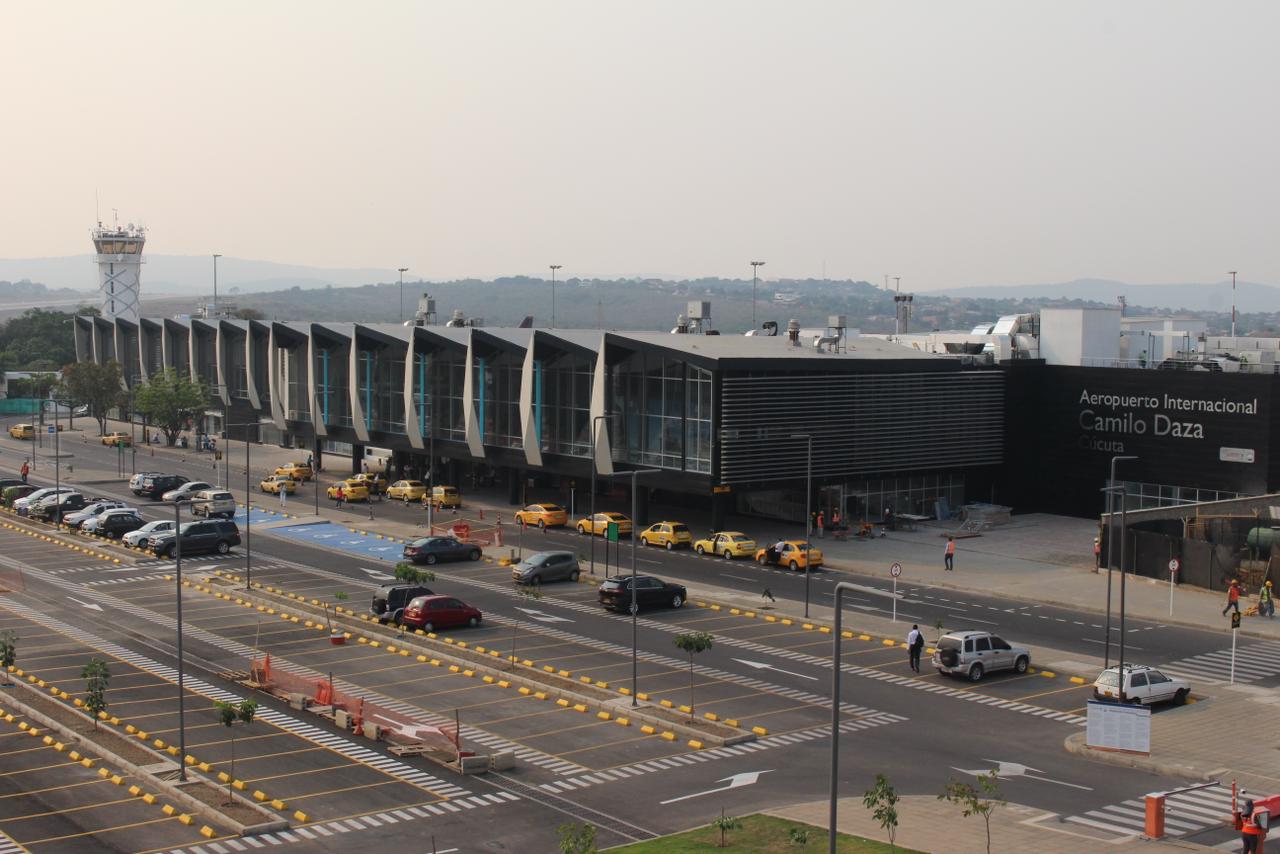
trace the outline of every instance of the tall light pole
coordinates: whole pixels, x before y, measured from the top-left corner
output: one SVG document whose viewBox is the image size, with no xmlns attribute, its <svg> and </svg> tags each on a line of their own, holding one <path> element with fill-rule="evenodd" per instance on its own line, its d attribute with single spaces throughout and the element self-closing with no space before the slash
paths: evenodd
<svg viewBox="0 0 1280 854">
<path fill-rule="evenodd" d="M 790 439 L 807 440 L 806 494 L 805 526 L 806 530 L 805 555 L 805 605 L 804 618 L 809 619 L 810 597 L 810 575 L 811 563 L 809 557 L 811 549 L 812 517 L 811 511 L 812 481 L 812 457 L 813 439 L 812 434 L 791 434 Z"/>
<path fill-rule="evenodd" d="M 213 314 L 215 318 L 217 315 L 217 259 L 223 256 L 216 253 L 212 255 L 213 263 Z"/>
<path fill-rule="evenodd" d="M 407 272 L 409 268 L 405 267 L 399 267 L 397 269 L 399 276 L 399 300 L 400 304 L 399 317 L 401 324 L 404 320 L 403 277 L 404 272 Z"/>
<path fill-rule="evenodd" d="M 596 480 L 597 462 L 596 453 L 598 438 L 598 422 L 607 418 L 607 415 L 597 415 L 592 418 L 591 429 L 591 484 L 589 504 L 589 517 L 594 533 L 594 503 L 596 491 Z M 594 576 L 594 546 L 595 538 L 593 533 L 590 545 L 590 574 Z"/>
<path fill-rule="evenodd" d="M 428 392 L 427 403 L 428 452 L 429 454 L 427 476 L 427 536 L 433 536 L 433 491 L 434 481 L 433 477 L 434 465 L 434 411 L 433 398 Z"/>
<path fill-rule="evenodd" d="M 1232 278 L 1232 306 L 1231 329 L 1231 335 L 1233 339 L 1236 337 L 1236 281 L 1237 271 L 1229 271 Z"/>
<path fill-rule="evenodd" d="M 750 263 L 753 268 L 752 314 L 752 329 L 757 328 L 756 301 L 758 278 L 758 268 L 765 265 L 766 261 L 751 261 Z"/>
<path fill-rule="evenodd" d="M 1110 636 L 1111 626 L 1112 551 L 1114 538 L 1114 496 L 1117 489 L 1116 485 L 1116 467 L 1119 462 L 1138 459 L 1136 456 L 1113 456 L 1111 461 L 1110 478 L 1106 488 L 1107 496 L 1107 600 L 1105 637 L 1104 642 L 1104 670 L 1109 669 Z M 1122 591 L 1124 582 L 1123 573 L 1124 568 L 1123 539 L 1122 541 L 1121 567 L 1122 575 Z"/>
<path fill-rule="evenodd" d="M 174 527 L 176 590 L 177 658 L 178 688 L 179 744 L 179 770 L 180 780 L 186 782 L 185 717 L 185 700 L 182 608 L 182 557 L 180 511 L 182 505 L 187 500 L 176 500 L 174 504 Z"/>
<path fill-rule="evenodd" d="M 556 271 L 564 265 L 552 264 L 549 267 L 551 271 L 551 294 L 552 298 L 551 307 L 551 328 L 555 328 L 556 322 L 555 297 Z"/>
<path fill-rule="evenodd" d="M 631 541 L 631 579 L 630 588 L 631 596 L 630 611 L 632 619 L 632 681 L 631 704 L 634 708 L 638 703 L 638 606 L 636 589 L 637 573 L 637 543 L 638 539 L 637 524 L 637 479 L 639 475 L 662 474 L 662 469 L 636 469 L 628 472 L 615 473 L 612 477 L 631 479 L 631 520 L 632 524 Z M 591 537 L 595 538 L 594 519 L 591 528 Z"/>
<path fill-rule="evenodd" d="M 838 582 L 834 589 L 834 610 L 831 715 L 831 751 L 829 793 L 829 811 L 828 848 L 829 854 L 836 854 L 837 832 L 837 812 L 840 710 L 841 706 L 840 692 L 842 663 L 841 650 L 843 593 L 847 590 L 854 590 L 856 585 L 846 582 Z"/>
<path fill-rule="evenodd" d="M 247 428 L 244 439 L 245 449 L 245 489 L 246 497 L 245 506 L 246 510 L 245 529 L 245 564 L 246 590 L 251 589 L 251 523 L 252 495 L 250 482 L 250 442 Z M 262 427 L 262 421 L 227 424 L 228 431 L 232 428 Z M 229 471 L 229 432 L 224 434 L 227 446 L 223 453 L 228 461 L 227 468 L 227 489 L 230 490 Z"/>
</svg>

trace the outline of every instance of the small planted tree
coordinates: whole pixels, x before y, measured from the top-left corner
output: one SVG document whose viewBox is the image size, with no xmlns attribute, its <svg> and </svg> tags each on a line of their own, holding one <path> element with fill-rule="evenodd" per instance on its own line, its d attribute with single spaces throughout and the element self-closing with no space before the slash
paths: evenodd
<svg viewBox="0 0 1280 854">
<path fill-rule="evenodd" d="M 408 562 L 402 561 L 395 564 L 394 575 L 396 580 L 406 584 L 416 584 L 436 581 L 436 574 L 432 571 L 419 569 Z"/>
<path fill-rule="evenodd" d="M 580 823 L 568 823 L 558 827 L 560 854 L 593 854 L 597 851 L 596 840 L 596 828 L 591 824 L 584 822 Z"/>
<path fill-rule="evenodd" d="M 802 848 L 808 845 L 810 838 L 810 830 L 800 827 L 793 827 L 789 829 L 788 838 L 789 843 Z"/>
<path fill-rule="evenodd" d="M 335 603 L 331 606 L 326 602 L 323 606 L 325 611 L 326 623 L 328 627 L 331 643 L 336 644 L 342 643 L 345 639 L 344 633 L 340 630 L 334 628 L 330 612 L 330 607 L 336 616 L 340 602 L 345 602 L 350 596 L 344 591 L 338 591 L 333 594 Z"/>
<path fill-rule="evenodd" d="M 743 825 L 740 819 L 736 817 L 727 816 L 722 808 L 721 815 L 711 823 L 711 827 L 719 831 L 720 836 L 718 846 L 722 848 L 727 847 L 727 832 L 741 829 Z"/>
<path fill-rule="evenodd" d="M 244 700 L 237 704 L 219 701 L 213 703 L 221 723 L 232 731 L 231 767 L 228 782 L 228 800 L 226 806 L 234 805 L 234 799 L 232 789 L 235 773 L 234 769 L 236 740 L 234 729 L 234 725 L 238 720 L 248 726 L 253 722 L 258 705 L 254 700 Z"/>
<path fill-rule="evenodd" d="M 12 630 L 4 630 L 0 635 L 0 679 L 4 679 L 1 684 L 8 686 L 13 684 L 9 677 L 9 668 L 13 667 L 16 661 L 16 633 Z"/>
<path fill-rule="evenodd" d="M 977 776 L 977 786 L 964 781 L 950 781 L 938 798 L 959 805 L 962 809 L 964 817 L 979 815 L 983 818 L 986 832 L 986 846 L 987 854 L 991 852 L 990 818 L 995 808 L 1005 803 L 999 792 L 999 778 L 994 770 L 986 774 Z"/>
<path fill-rule="evenodd" d="M 705 632 L 678 634 L 674 640 L 675 645 L 689 656 L 689 685 L 690 691 L 689 716 L 692 721 L 694 713 L 694 679 L 693 662 L 694 656 L 712 648 L 713 644 L 713 636 Z"/>
<path fill-rule="evenodd" d="M 891 850 L 895 849 L 895 840 L 899 817 L 896 807 L 899 797 L 887 778 L 882 774 L 877 773 L 873 787 L 864 793 L 864 806 L 873 812 L 873 817 L 887 834 Z"/>
<path fill-rule="evenodd" d="M 540 586 L 535 584 L 516 585 L 516 594 L 522 601 L 533 602 L 542 598 L 543 594 Z M 512 647 L 510 669 L 514 671 L 517 661 L 516 651 L 517 635 L 520 623 L 518 620 L 513 620 L 513 630 Z"/>
<path fill-rule="evenodd" d="M 83 704 L 93 717 L 95 730 L 99 716 L 107 710 L 106 693 L 110 677 L 109 668 L 105 662 L 95 657 L 83 667 L 81 676 L 86 682 L 86 697 Z"/>
</svg>

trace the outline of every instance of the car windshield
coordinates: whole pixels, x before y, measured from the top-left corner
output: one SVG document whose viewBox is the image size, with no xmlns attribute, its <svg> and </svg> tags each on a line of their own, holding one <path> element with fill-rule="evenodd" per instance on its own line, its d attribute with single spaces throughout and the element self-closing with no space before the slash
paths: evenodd
<svg viewBox="0 0 1280 854">
<path fill-rule="evenodd" d="M 553 557 L 548 554 L 538 554 L 532 556 L 525 561 L 529 566 L 541 566 Z"/>
<path fill-rule="evenodd" d="M 545 504 L 547 505 L 542 505 L 542 509 L 547 512 L 559 512 L 564 509 L 558 505 L 550 504 Z"/>
<path fill-rule="evenodd" d="M 961 644 L 960 639 L 944 637 L 938 642 L 938 648 L 944 650 L 954 650 L 959 651 L 961 648 Z"/>
<path fill-rule="evenodd" d="M 1102 673 L 1097 680 L 1097 684 L 1106 687 L 1116 687 L 1118 684 L 1118 675 L 1114 670 L 1109 670 Z"/>
</svg>

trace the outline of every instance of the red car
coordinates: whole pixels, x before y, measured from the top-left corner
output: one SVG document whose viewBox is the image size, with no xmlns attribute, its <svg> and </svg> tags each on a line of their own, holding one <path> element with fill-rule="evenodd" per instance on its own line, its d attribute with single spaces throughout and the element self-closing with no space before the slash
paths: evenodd
<svg viewBox="0 0 1280 854">
<path fill-rule="evenodd" d="M 414 598 L 405 609 L 402 618 L 403 624 L 429 632 L 434 632 L 444 628 L 459 626 L 475 627 L 479 625 L 483 617 L 479 610 L 453 597 L 445 595 L 431 595 Z"/>
</svg>

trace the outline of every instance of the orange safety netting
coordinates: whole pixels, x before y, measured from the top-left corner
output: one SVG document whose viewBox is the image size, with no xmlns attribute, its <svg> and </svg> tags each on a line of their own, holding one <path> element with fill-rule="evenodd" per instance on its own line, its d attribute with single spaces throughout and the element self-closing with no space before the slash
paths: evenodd
<svg viewBox="0 0 1280 854">
<path fill-rule="evenodd" d="M 498 538 L 497 527 L 493 525 L 477 525 L 474 520 L 451 520 L 446 522 L 433 522 L 430 531 L 430 536 L 453 536 L 465 543 L 482 546 L 502 545 Z"/>
<path fill-rule="evenodd" d="M 365 722 L 377 724 L 381 728 L 386 741 L 399 744 L 421 743 L 432 750 L 455 754 L 460 748 L 456 727 L 450 724 L 432 725 L 343 691 L 325 678 L 309 677 L 272 667 L 270 654 L 261 659 L 251 659 L 251 678 L 268 691 L 285 694 L 301 694 L 315 704 L 344 710 L 352 716 L 353 728 L 359 731 Z"/>
</svg>

